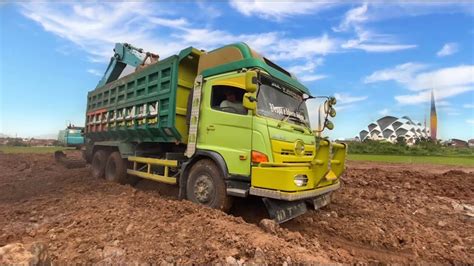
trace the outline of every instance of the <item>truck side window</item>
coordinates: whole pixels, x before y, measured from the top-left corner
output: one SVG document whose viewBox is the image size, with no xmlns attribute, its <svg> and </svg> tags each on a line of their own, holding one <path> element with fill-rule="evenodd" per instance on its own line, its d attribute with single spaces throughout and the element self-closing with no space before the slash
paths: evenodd
<svg viewBox="0 0 474 266">
<path fill-rule="evenodd" d="M 240 88 L 229 86 L 221 85 L 217 85 L 212 87 L 211 101 L 211 108 L 225 112 L 240 114 L 247 114 L 247 110 L 243 107 L 242 103 L 244 92 L 245 91 Z"/>
</svg>

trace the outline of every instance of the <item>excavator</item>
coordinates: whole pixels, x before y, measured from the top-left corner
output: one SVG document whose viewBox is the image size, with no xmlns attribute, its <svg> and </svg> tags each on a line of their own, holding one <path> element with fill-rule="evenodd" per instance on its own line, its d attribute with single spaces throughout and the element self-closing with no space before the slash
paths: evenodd
<svg viewBox="0 0 474 266">
<path fill-rule="evenodd" d="M 134 67 L 138 69 L 142 68 L 149 64 L 156 63 L 160 57 L 158 55 L 150 52 L 144 52 L 142 48 L 137 48 L 127 43 L 115 43 L 114 54 L 111 58 L 107 68 L 103 76 L 95 88 L 101 87 L 113 81 L 118 79 L 124 71 L 127 65 Z"/>
</svg>

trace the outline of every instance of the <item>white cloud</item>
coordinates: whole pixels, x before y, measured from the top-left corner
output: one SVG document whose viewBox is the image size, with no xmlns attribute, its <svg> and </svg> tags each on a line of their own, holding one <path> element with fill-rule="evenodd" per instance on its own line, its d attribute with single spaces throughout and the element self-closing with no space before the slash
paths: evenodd
<svg viewBox="0 0 474 266">
<path fill-rule="evenodd" d="M 190 45 L 201 49 L 210 50 L 226 44 L 238 42 L 246 42 L 254 49 L 260 52 L 269 58 L 284 66 L 290 66 L 289 70 L 296 73 L 300 80 L 308 82 L 325 78 L 328 76 L 314 71 L 324 62 L 322 56 L 340 51 L 340 45 L 341 41 L 326 34 L 301 38 L 291 38 L 282 32 L 267 32 L 244 34 L 236 34 L 223 30 L 195 26 L 192 21 L 181 17 L 165 17 L 157 16 L 152 10 L 158 9 L 160 3 L 135 2 L 127 3 L 108 3 L 102 4 L 88 2 L 84 3 L 64 3 L 59 5 L 50 3 L 29 3 L 20 5 L 22 13 L 42 26 L 44 30 L 70 41 L 78 47 L 86 52 L 86 58 L 93 62 L 106 63 L 111 55 L 115 42 L 125 42 L 130 43 L 147 51 L 157 52 L 162 59 Z M 90 74 L 98 75 L 98 72 L 89 71 Z M 300 65 L 290 65 L 296 61 Z M 162 14 L 169 16 L 168 12 Z M 202 9 L 202 4 L 198 5 Z"/>
<path fill-rule="evenodd" d="M 386 108 L 383 109 L 378 111 L 378 115 L 379 114 L 383 116 L 385 116 L 389 114 L 390 113 L 390 109 Z"/>
<path fill-rule="evenodd" d="M 359 3 L 362 5 L 346 12 L 345 18 L 335 30 L 342 30 L 348 24 L 355 22 L 360 22 L 390 19 L 398 17 L 414 16 L 418 16 L 436 13 L 461 13 L 474 14 L 474 6 L 468 1 L 444 1 L 381 1 L 363 1 L 359 0 L 346 2 L 338 0 L 308 1 L 288 1 L 250 0 L 245 1 L 239 0 L 230 0 L 230 6 L 245 16 L 256 16 L 264 19 L 280 21 L 285 18 L 302 15 L 315 14 L 335 8 L 343 5 L 347 6 L 354 3 Z"/>
<path fill-rule="evenodd" d="M 385 81 L 394 81 L 400 84 L 409 90 L 416 92 L 415 94 L 398 95 L 394 98 L 401 104 L 417 104 L 423 102 L 428 102 L 430 99 L 431 88 L 435 91 L 435 97 L 439 100 L 474 90 L 474 65 L 462 65 L 453 67 L 443 68 L 426 72 L 419 72 L 428 67 L 424 65 L 415 63 L 406 63 L 392 68 L 375 71 L 364 79 L 364 83 L 371 83 Z"/>
<path fill-rule="evenodd" d="M 474 85 L 474 65 L 462 65 L 454 67 L 444 68 L 430 72 L 420 74 L 416 76 L 412 82 L 409 87 L 413 90 L 421 90 L 433 88 L 442 88 L 454 86 L 461 86 L 470 84 Z"/>
<path fill-rule="evenodd" d="M 368 52 L 377 52 L 375 53 L 391 52 L 409 49 L 415 48 L 418 46 L 416 45 L 411 45 L 391 44 L 357 44 L 352 46 L 346 45 L 346 47 L 348 47 L 358 49 Z"/>
<path fill-rule="evenodd" d="M 399 95 L 394 97 L 398 102 L 402 104 L 417 104 L 425 102 L 429 102 L 431 98 L 431 90 L 425 90 L 415 94 Z M 435 88 L 434 91 L 435 95 L 435 99 L 439 100 L 450 97 L 470 91 L 474 91 L 474 87 L 457 87 L 439 88 Z"/>
<path fill-rule="evenodd" d="M 326 55 L 331 53 L 335 53 L 339 51 L 340 41 L 337 39 L 330 37 L 326 34 L 319 37 L 296 39 L 280 39 L 280 41 L 274 44 L 269 47 L 270 57 L 276 60 L 292 60 L 295 58 L 311 58 L 315 56 Z"/>
<path fill-rule="evenodd" d="M 339 26 L 333 28 L 334 31 L 346 31 L 355 26 L 353 25 L 368 21 L 367 11 L 368 9 L 368 3 L 365 3 L 359 7 L 354 8 L 346 12 L 344 18 L 339 25 Z"/>
<path fill-rule="evenodd" d="M 464 104 L 463 107 L 466 108 L 474 108 L 474 104 Z"/>
<path fill-rule="evenodd" d="M 255 16 L 266 19 L 279 20 L 295 15 L 313 14 L 323 10 L 328 9 L 338 5 L 337 1 L 302 1 L 298 2 L 290 1 L 276 1 L 254 0 L 245 1 L 231 0 L 230 5 L 239 12 L 246 16 Z"/>
<path fill-rule="evenodd" d="M 96 69 L 88 69 L 87 72 L 93 75 L 98 76 L 103 76 L 103 73 L 100 71 Z"/>
<path fill-rule="evenodd" d="M 286 68 L 289 72 L 296 75 L 299 80 L 305 82 L 309 82 L 327 78 L 327 75 L 320 74 L 316 74 L 314 73 L 317 67 L 322 65 L 324 61 L 323 58 L 319 57 L 321 58 L 311 59 L 307 59 L 307 60 L 304 64 L 300 65 L 294 65 Z"/>
<path fill-rule="evenodd" d="M 468 119 L 467 118 L 466 123 L 473 124 L 474 124 L 474 119 Z"/>
<path fill-rule="evenodd" d="M 379 34 L 367 29 L 365 23 L 370 20 L 370 16 L 368 13 L 369 7 L 368 3 L 365 3 L 360 6 L 347 11 L 341 23 L 336 27 L 331 28 L 336 32 L 347 31 L 351 30 L 356 34 L 355 38 L 350 39 L 341 45 L 342 48 L 349 49 L 359 49 L 368 52 L 382 53 L 387 52 L 391 52 L 415 48 L 417 47 L 417 45 L 411 44 L 400 44 L 392 35 L 386 34 Z"/>
<path fill-rule="evenodd" d="M 166 41 L 153 34 L 151 30 L 158 28 L 179 28 L 187 25 L 187 21 L 182 18 L 173 19 L 157 17 L 148 3 L 140 2 L 117 2 L 101 4 L 93 3 L 49 3 L 29 2 L 20 5 L 22 14 L 38 23 L 47 31 L 72 42 L 87 52 L 93 61 L 101 61 L 110 58 L 112 48 L 115 42 L 128 42 L 148 50 L 159 50 L 161 55 L 170 55 L 182 46 L 178 43 Z"/>
<path fill-rule="evenodd" d="M 404 85 L 411 90 L 416 91 L 440 87 L 462 86 L 474 83 L 474 65 L 462 65 L 454 67 L 444 68 L 428 72 L 420 73 L 420 70 L 427 69 L 426 65 L 415 63 L 406 63 L 404 64 L 398 65 L 393 68 L 389 68 L 376 71 L 364 79 L 364 83 L 370 83 L 393 80 Z"/>
<path fill-rule="evenodd" d="M 288 67 L 287 70 L 292 73 L 297 74 L 303 73 L 306 72 L 313 72 L 316 68 L 317 67 L 322 65 L 324 61 L 323 58 L 317 58 L 314 60 L 308 60 L 305 64 L 301 65 L 296 65 Z"/>
<path fill-rule="evenodd" d="M 458 45 L 455 43 L 447 43 L 437 52 L 437 56 L 440 57 L 442 57 L 454 54 L 454 53 L 458 52 Z"/>
<path fill-rule="evenodd" d="M 345 49 L 357 49 L 362 50 L 368 52 L 373 52 L 378 53 L 391 52 L 403 50 L 416 48 L 418 45 L 410 44 L 399 44 L 396 39 L 392 35 L 386 34 L 379 34 L 365 29 L 361 26 L 355 26 L 356 39 L 350 39 L 340 45 Z"/>
<path fill-rule="evenodd" d="M 338 104 L 348 104 L 366 100 L 369 97 L 367 96 L 351 96 L 350 94 L 344 93 L 335 93 L 334 96 L 336 99 Z"/>
<path fill-rule="evenodd" d="M 194 45 L 200 48 L 211 49 L 221 45 L 239 41 L 248 42 L 255 50 L 265 52 L 271 58 L 281 60 L 292 60 L 302 58 L 310 58 L 316 55 L 324 55 L 338 51 L 340 42 L 336 39 L 324 34 L 320 36 L 301 38 L 290 38 L 279 32 L 268 32 L 249 34 L 233 34 L 222 30 L 197 27 L 184 18 L 166 18 L 156 16 L 153 11 L 156 7 L 144 2 L 94 4 L 90 3 L 82 4 L 63 4 L 33 3 L 20 5 L 23 14 L 41 25 L 45 30 L 63 38 L 69 40 L 88 52 L 92 57 L 109 58 L 114 43 L 118 41 L 131 43 L 146 50 L 158 51 L 162 57 L 172 54 L 189 45 Z M 170 31 L 170 34 L 162 35 L 156 34 L 157 30 L 165 32 Z"/>
<path fill-rule="evenodd" d="M 393 68 L 389 68 L 380 70 L 374 72 L 369 76 L 365 77 L 364 83 L 371 83 L 383 81 L 387 81 L 392 80 L 404 84 L 410 83 L 413 79 L 413 75 L 417 72 L 421 70 L 426 68 L 426 65 L 415 63 L 410 62 L 404 64 L 398 65 Z"/>
</svg>

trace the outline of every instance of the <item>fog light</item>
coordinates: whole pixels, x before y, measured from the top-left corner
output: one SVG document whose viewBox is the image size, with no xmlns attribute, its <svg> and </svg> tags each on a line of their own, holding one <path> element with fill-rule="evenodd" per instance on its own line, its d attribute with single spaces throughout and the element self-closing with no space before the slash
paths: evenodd
<svg viewBox="0 0 474 266">
<path fill-rule="evenodd" d="M 308 179 L 306 175 L 296 175 L 294 178 L 294 182 L 296 186 L 301 187 L 306 186 L 308 181 Z"/>
</svg>

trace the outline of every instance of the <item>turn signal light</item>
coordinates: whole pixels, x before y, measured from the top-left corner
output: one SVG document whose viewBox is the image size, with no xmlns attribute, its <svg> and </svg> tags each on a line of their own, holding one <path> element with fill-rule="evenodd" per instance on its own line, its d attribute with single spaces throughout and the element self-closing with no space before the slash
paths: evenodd
<svg viewBox="0 0 474 266">
<path fill-rule="evenodd" d="M 256 151 L 252 151 L 251 155 L 252 161 L 253 163 L 257 163 L 268 162 L 268 156 L 263 153 Z"/>
</svg>

